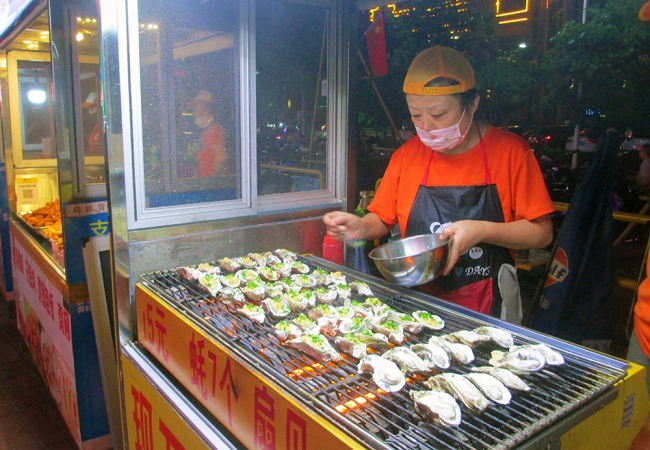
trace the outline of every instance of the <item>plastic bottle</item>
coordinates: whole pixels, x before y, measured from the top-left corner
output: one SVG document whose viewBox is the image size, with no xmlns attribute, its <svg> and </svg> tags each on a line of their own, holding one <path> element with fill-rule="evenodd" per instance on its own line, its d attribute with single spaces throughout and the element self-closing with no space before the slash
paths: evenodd
<svg viewBox="0 0 650 450">
<path fill-rule="evenodd" d="M 323 259 L 327 260 L 336 264 L 343 265 L 343 244 L 337 241 L 328 235 L 326 234 L 322 245 L 323 255 Z"/>
</svg>

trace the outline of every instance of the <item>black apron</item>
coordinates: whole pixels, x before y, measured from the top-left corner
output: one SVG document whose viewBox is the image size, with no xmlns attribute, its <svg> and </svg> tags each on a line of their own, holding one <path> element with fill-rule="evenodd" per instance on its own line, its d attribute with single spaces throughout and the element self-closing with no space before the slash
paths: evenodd
<svg viewBox="0 0 650 450">
<path fill-rule="evenodd" d="M 492 183 L 485 148 L 479 128 L 479 137 L 486 173 L 486 184 L 470 186 L 426 186 L 427 179 L 433 155 L 433 151 L 422 182 L 419 187 L 408 218 L 406 237 L 432 233 L 440 233 L 445 225 L 461 220 L 480 220 L 501 223 L 505 222 L 501 203 L 496 184 Z M 441 276 L 432 282 L 421 287 L 421 291 L 486 314 L 500 317 L 502 301 L 497 279 L 502 265 L 507 264 L 514 266 L 514 259 L 507 248 L 491 244 L 481 243 L 460 256 L 452 271 L 446 276 Z"/>
</svg>

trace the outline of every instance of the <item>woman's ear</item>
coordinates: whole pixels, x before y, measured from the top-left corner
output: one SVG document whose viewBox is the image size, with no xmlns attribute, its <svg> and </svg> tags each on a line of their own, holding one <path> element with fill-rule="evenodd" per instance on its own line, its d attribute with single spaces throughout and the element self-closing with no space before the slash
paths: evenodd
<svg viewBox="0 0 650 450">
<path fill-rule="evenodd" d="M 472 102 L 468 105 L 468 110 L 472 115 L 477 111 L 479 103 L 480 103 L 480 95 L 478 94 L 476 94 L 476 96 Z"/>
</svg>

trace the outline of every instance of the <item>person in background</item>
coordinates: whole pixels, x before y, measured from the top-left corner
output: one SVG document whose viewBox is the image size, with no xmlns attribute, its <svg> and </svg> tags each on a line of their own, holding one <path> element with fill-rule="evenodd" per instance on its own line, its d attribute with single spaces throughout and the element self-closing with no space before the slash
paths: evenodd
<svg viewBox="0 0 650 450">
<path fill-rule="evenodd" d="M 469 308 L 513 322 L 521 321 L 521 301 L 512 249 L 544 248 L 550 244 L 553 236 L 551 214 L 554 210 L 539 167 L 534 154 L 524 140 L 517 135 L 474 120 L 480 98 L 476 90 L 473 69 L 463 55 L 452 48 L 437 46 L 421 51 L 411 64 L 403 86 L 407 103 L 417 134 L 394 153 L 366 215 L 362 219 L 352 214 L 336 211 L 325 214 L 323 218 L 328 235 L 339 241 L 355 239 L 373 240 L 384 236 L 398 223 L 403 237 L 439 232 L 442 238 L 453 236 L 449 260 L 444 276 L 420 287 L 421 291 Z"/>
<path fill-rule="evenodd" d="M 643 192 L 647 192 L 650 187 L 650 144 L 645 144 L 639 151 L 639 157 L 642 161 L 639 168 L 639 171 L 636 178 L 637 187 Z"/>
<path fill-rule="evenodd" d="M 202 89 L 190 103 L 191 108 L 195 124 L 203 130 L 201 136 L 201 149 L 197 152 L 198 168 L 198 173 L 200 177 L 210 177 L 218 175 L 225 175 L 227 172 L 226 164 L 227 160 L 227 155 L 224 144 L 225 136 L 225 130 L 215 120 L 213 110 L 213 96 L 211 92 Z"/>
</svg>

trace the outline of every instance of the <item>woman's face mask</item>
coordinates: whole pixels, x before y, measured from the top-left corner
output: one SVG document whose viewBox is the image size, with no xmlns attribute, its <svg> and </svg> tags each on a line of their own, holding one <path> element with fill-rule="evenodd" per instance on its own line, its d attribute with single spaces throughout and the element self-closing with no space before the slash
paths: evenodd
<svg viewBox="0 0 650 450">
<path fill-rule="evenodd" d="M 461 133 L 459 125 L 463 118 L 466 111 L 465 109 L 458 123 L 449 127 L 428 131 L 415 127 L 418 135 L 423 144 L 435 151 L 440 152 L 453 148 L 461 144 L 465 138 L 471 126 L 473 118 L 472 117 L 465 133 Z"/>
</svg>

